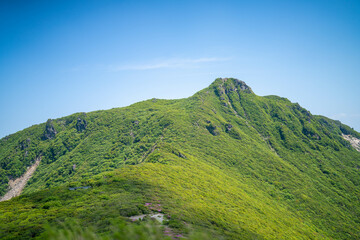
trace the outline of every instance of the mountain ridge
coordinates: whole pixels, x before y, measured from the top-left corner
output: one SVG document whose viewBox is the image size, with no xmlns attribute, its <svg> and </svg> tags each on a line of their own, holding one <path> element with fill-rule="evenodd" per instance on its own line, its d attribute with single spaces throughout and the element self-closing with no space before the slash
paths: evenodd
<svg viewBox="0 0 360 240">
<path fill-rule="evenodd" d="M 360 138 L 360 134 L 349 127 L 326 117 L 313 115 L 298 104 L 277 96 L 258 97 L 243 81 L 231 78 L 218 78 L 208 87 L 185 99 L 173 100 L 152 99 L 133 104 L 127 107 L 75 114 L 36 125 L 0 140 L 0 179 L 2 194 L 6 190 L 7 178 L 20 176 L 37 157 L 42 156 L 41 163 L 24 190 L 24 195 L 8 202 L 30 204 L 24 200 L 43 191 L 65 191 L 62 186 L 78 184 L 88 184 L 94 187 L 89 194 L 96 193 L 96 187 L 108 173 L 113 180 L 125 179 L 143 183 L 153 190 L 145 194 L 151 198 L 161 199 L 168 213 L 176 215 L 182 221 L 215 230 L 219 234 L 232 239 L 244 238 L 273 239 L 323 238 L 348 239 L 357 238 L 360 234 L 356 231 L 360 221 L 358 214 L 360 210 L 356 203 L 360 197 L 359 154 L 341 134 Z M 3 208 L 3 213 L 15 213 L 7 208 Z M 58 206 L 58 211 L 65 211 Z M 82 221 L 87 221 L 77 216 Z"/>
</svg>

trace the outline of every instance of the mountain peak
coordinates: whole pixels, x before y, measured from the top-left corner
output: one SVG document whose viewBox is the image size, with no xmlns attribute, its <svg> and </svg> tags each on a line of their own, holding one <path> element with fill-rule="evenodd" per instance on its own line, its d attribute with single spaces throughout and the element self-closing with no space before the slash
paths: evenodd
<svg viewBox="0 0 360 240">
<path fill-rule="evenodd" d="M 236 87 L 240 88 L 240 90 L 244 91 L 248 91 L 252 93 L 253 93 L 251 88 L 243 81 L 235 78 L 224 78 L 223 81 L 229 81 L 233 83 Z"/>
<path fill-rule="evenodd" d="M 243 81 L 235 78 L 217 78 L 213 83 L 212 85 L 218 88 L 220 91 L 225 93 L 233 91 L 241 91 L 247 93 L 254 93 L 250 87 Z"/>
</svg>

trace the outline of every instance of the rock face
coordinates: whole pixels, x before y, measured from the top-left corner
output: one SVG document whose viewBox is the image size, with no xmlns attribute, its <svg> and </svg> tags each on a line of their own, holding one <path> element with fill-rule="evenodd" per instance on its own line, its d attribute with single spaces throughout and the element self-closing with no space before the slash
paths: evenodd
<svg viewBox="0 0 360 240">
<path fill-rule="evenodd" d="M 342 134 L 342 137 L 346 140 L 350 142 L 351 146 L 355 148 L 356 150 L 360 152 L 360 139 L 357 138 L 350 135 L 348 135 Z"/>
<path fill-rule="evenodd" d="M 19 196 L 24 188 L 27 182 L 31 177 L 33 173 L 34 173 L 40 162 L 41 158 L 39 158 L 41 157 L 37 158 L 34 164 L 28 168 L 28 170 L 20 177 L 14 180 L 10 180 L 8 184 L 10 186 L 10 190 L 2 197 L 0 198 L 0 202 L 3 201 L 9 200 L 14 197 Z"/>
<path fill-rule="evenodd" d="M 44 133 L 42 137 L 43 140 L 51 139 L 55 138 L 55 137 L 57 133 L 54 127 L 51 119 L 48 119 L 46 123 L 46 125 Z"/>
<path fill-rule="evenodd" d="M 216 80 L 218 84 L 214 85 L 216 90 L 215 89 L 215 94 L 220 97 L 221 100 L 225 100 L 227 98 L 223 95 L 228 95 L 233 92 L 242 93 L 254 94 L 254 93 L 250 87 L 244 82 L 240 80 L 233 78 L 221 78 Z"/>
<path fill-rule="evenodd" d="M 253 92 L 249 86 L 243 81 L 236 79 L 234 79 L 234 80 L 236 87 L 237 87 L 241 90 L 245 92 L 252 93 L 253 93 Z"/>
<path fill-rule="evenodd" d="M 86 130 L 87 124 L 86 120 L 79 117 L 77 119 L 76 128 L 78 132 L 82 132 L 82 131 Z"/>
<path fill-rule="evenodd" d="M 253 93 L 252 89 L 243 81 L 233 78 L 225 78 L 224 77 L 223 82 L 230 81 L 232 81 L 234 84 L 235 89 L 234 87 L 234 89 L 230 89 L 234 91 L 236 90 L 236 88 L 240 90 L 248 93 Z"/>
</svg>

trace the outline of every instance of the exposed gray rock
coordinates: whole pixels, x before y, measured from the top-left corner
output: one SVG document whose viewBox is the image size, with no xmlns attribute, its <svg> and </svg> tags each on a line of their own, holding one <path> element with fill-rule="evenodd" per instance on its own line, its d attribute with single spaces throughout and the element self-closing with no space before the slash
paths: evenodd
<svg viewBox="0 0 360 240">
<path fill-rule="evenodd" d="M 51 139 L 55 138 L 55 137 L 57 133 L 54 127 L 51 119 L 48 119 L 46 123 L 45 129 L 42 137 L 43 140 Z"/>
<path fill-rule="evenodd" d="M 244 92 L 249 93 L 253 93 L 252 89 L 243 81 L 237 79 L 231 78 L 225 78 L 224 77 L 223 82 L 228 81 L 233 81 L 234 85 L 235 85 L 234 88 L 229 89 L 229 91 L 235 91 L 237 89 Z"/>
<path fill-rule="evenodd" d="M 230 131 L 231 130 L 233 126 L 230 124 L 226 124 L 225 126 L 227 131 Z"/>
<path fill-rule="evenodd" d="M 350 135 L 348 135 L 342 134 L 342 137 L 349 142 L 350 142 L 351 146 L 355 149 L 360 152 L 360 139 L 357 138 Z"/>
<path fill-rule="evenodd" d="M 146 217 L 148 217 L 152 219 L 156 220 L 161 223 L 163 223 L 164 219 L 164 214 L 160 213 L 153 213 L 149 214 L 145 214 L 133 216 L 129 217 L 130 220 L 135 221 L 142 220 Z"/>
<path fill-rule="evenodd" d="M 245 92 L 252 93 L 253 93 L 253 92 L 249 86 L 243 81 L 236 79 L 234 79 L 235 86 L 239 89 Z"/>
<path fill-rule="evenodd" d="M 79 117 L 77 119 L 76 128 L 78 132 L 82 132 L 82 131 L 86 130 L 87 124 L 86 120 Z"/>
</svg>

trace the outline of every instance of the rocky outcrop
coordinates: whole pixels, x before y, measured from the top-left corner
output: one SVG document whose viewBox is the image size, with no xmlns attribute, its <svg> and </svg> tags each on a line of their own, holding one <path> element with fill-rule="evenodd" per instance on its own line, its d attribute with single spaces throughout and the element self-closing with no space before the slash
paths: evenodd
<svg viewBox="0 0 360 240">
<path fill-rule="evenodd" d="M 234 79 L 235 86 L 242 91 L 249 93 L 253 93 L 252 89 L 243 81 L 236 79 Z"/>
<path fill-rule="evenodd" d="M 54 127 L 51 119 L 48 119 L 46 123 L 45 129 L 42 137 L 43 140 L 51 139 L 55 138 L 55 137 L 57 133 Z"/>
<path fill-rule="evenodd" d="M 3 201 L 9 200 L 14 197 L 19 196 L 24 188 L 27 182 L 31 177 L 40 163 L 41 157 L 37 158 L 34 164 L 28 168 L 28 170 L 20 177 L 14 180 L 10 180 L 8 184 L 10 188 L 10 189 L 4 196 L 0 198 L 0 202 Z"/>
<path fill-rule="evenodd" d="M 210 124 L 206 126 L 206 128 L 209 132 L 210 133 L 215 136 L 221 135 L 220 134 L 220 133 L 217 129 L 217 128 L 214 124 L 210 123 Z"/>
<path fill-rule="evenodd" d="M 243 81 L 233 78 L 223 78 L 223 82 L 231 81 L 232 82 L 234 87 L 231 89 L 228 90 L 232 91 L 236 91 L 236 89 L 237 89 L 244 92 L 249 93 L 253 93 L 252 89 Z"/>
<path fill-rule="evenodd" d="M 81 132 L 86 130 L 87 124 L 86 120 L 79 117 L 77 119 L 76 128 L 78 132 Z"/>
<path fill-rule="evenodd" d="M 348 135 L 342 134 L 342 137 L 349 142 L 350 142 L 351 146 L 356 149 L 356 150 L 360 152 L 360 139 L 357 138 L 350 135 Z"/>
<path fill-rule="evenodd" d="M 225 125 L 226 129 L 227 132 L 231 130 L 233 127 L 233 125 L 229 124 L 227 124 Z"/>
</svg>

